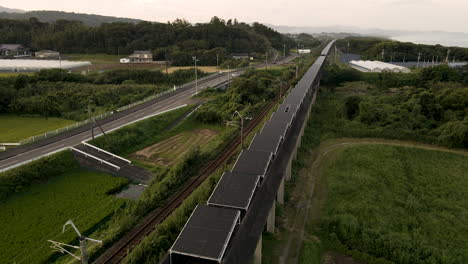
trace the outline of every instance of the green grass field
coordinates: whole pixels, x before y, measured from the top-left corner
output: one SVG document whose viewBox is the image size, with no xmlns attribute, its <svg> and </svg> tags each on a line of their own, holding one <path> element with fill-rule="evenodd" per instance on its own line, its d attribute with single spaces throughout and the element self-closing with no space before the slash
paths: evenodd
<svg viewBox="0 0 468 264">
<path fill-rule="evenodd" d="M 321 236 L 346 253 L 363 257 L 369 263 L 383 263 L 387 260 L 396 263 L 410 264 L 419 263 L 467 263 L 468 251 L 468 226 L 466 221 L 468 214 L 468 196 L 466 190 L 468 183 L 468 157 L 440 151 L 385 145 L 360 145 L 338 149 L 324 165 L 322 173 L 327 185 L 327 198 L 320 222 Z M 305 245 L 302 256 L 314 256 Z"/>
<path fill-rule="evenodd" d="M 114 177 L 104 174 L 92 172 L 80 169 L 76 169 L 54 178 L 46 183 L 38 184 L 28 187 L 20 193 L 11 196 L 5 200 L 0 201 L 0 258 L 3 263 L 44 263 L 53 253 L 47 241 L 49 239 L 66 243 L 77 244 L 75 232 L 68 228 L 65 233 L 61 234 L 63 224 L 71 218 L 80 231 L 86 235 L 88 230 L 94 227 L 123 204 L 124 200 L 119 199 L 107 193 L 127 183 L 126 179 Z"/>
<path fill-rule="evenodd" d="M 16 143 L 24 139 L 34 136 L 42 134 L 46 132 L 58 129 L 74 123 L 74 121 L 64 119 L 56 118 L 32 117 L 25 117 L 14 115 L 5 115 L 1 114 L 0 117 L 0 143 Z"/>
<path fill-rule="evenodd" d="M 125 57 L 124 55 L 117 55 L 97 54 L 65 54 L 61 57 L 65 58 L 69 58 L 70 60 L 77 61 L 88 61 L 92 63 L 93 64 L 103 64 L 118 63 L 120 62 L 120 58 Z"/>
</svg>

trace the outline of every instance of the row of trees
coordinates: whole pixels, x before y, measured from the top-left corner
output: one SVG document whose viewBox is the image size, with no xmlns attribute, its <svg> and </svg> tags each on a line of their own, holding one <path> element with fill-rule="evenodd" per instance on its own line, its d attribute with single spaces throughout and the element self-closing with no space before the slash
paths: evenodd
<svg viewBox="0 0 468 264">
<path fill-rule="evenodd" d="M 216 54 L 223 56 L 233 52 L 256 52 L 263 53 L 273 48 L 283 50 L 283 43 L 289 47 L 294 47 L 295 43 L 291 38 L 284 36 L 270 28 L 259 23 L 247 24 L 232 20 L 226 21 L 214 16 L 209 23 L 197 24 L 193 25 L 185 20 L 178 19 L 171 23 L 161 23 L 141 22 L 137 24 L 119 22 L 102 24 L 96 27 L 87 26 L 78 21 L 58 20 L 52 23 L 44 23 L 34 18 L 27 20 L 18 20 L 0 19 L 0 43 L 20 43 L 34 50 L 49 49 L 57 50 L 63 53 L 84 53 L 88 54 L 101 53 L 120 55 L 129 55 L 135 50 L 153 50 L 156 59 L 161 60 L 167 59 L 175 61 L 176 65 L 187 65 L 192 63 L 191 58 L 194 54 L 208 57 L 200 61 L 208 61 L 213 66 L 216 62 Z"/>
<path fill-rule="evenodd" d="M 432 45 L 416 44 L 408 42 L 404 42 L 392 41 L 387 39 L 367 37 L 350 37 L 338 41 L 338 46 L 341 50 L 362 55 L 363 59 L 371 60 L 390 61 L 417 61 L 419 53 L 421 57 L 421 61 L 426 60 L 438 59 L 438 61 L 444 62 L 446 58 L 448 49 L 449 51 L 450 49 L 449 58 L 451 62 L 455 56 L 456 61 L 468 61 L 468 48 L 452 47 L 446 47 L 439 45 Z M 382 51 L 385 51 L 383 58 L 382 55 Z"/>
</svg>

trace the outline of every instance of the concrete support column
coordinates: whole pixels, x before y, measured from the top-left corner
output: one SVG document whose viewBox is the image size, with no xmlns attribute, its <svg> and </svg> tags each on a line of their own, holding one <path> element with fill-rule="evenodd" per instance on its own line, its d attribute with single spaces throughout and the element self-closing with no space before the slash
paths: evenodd
<svg viewBox="0 0 468 264">
<path fill-rule="evenodd" d="M 275 223 L 276 205 L 276 201 L 274 201 L 271 209 L 270 210 L 267 220 L 267 232 L 272 233 L 276 232 L 275 231 Z"/>
<path fill-rule="evenodd" d="M 253 263 L 256 264 L 261 264 L 262 262 L 262 235 L 261 235 L 257 244 L 257 246 L 254 253 L 254 259 Z"/>
<path fill-rule="evenodd" d="M 285 177 L 286 181 L 289 181 L 291 179 L 292 175 L 292 162 L 294 157 L 296 153 L 293 153 L 292 157 L 289 160 L 285 173 Z"/>
<path fill-rule="evenodd" d="M 283 177 L 280 184 L 277 195 L 277 202 L 280 204 L 284 204 L 284 196 L 285 186 L 285 182 L 284 178 L 286 177 Z"/>
</svg>

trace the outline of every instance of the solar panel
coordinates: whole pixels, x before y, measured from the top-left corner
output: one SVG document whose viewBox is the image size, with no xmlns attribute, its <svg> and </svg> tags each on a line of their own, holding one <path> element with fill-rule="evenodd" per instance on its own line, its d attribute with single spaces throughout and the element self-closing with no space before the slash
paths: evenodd
<svg viewBox="0 0 468 264">
<path fill-rule="evenodd" d="M 255 191 L 260 179 L 260 175 L 254 175 L 238 173 L 225 172 L 222 176 L 209 199 L 208 200 L 208 205 L 220 206 L 238 209 L 247 210 Z"/>
<path fill-rule="evenodd" d="M 183 255 L 203 259 L 211 260 L 219 262 L 222 260 L 225 251 L 234 230 L 240 219 L 240 210 L 215 207 L 204 205 L 198 205 L 194 211 L 170 250 L 170 254 Z"/>
<path fill-rule="evenodd" d="M 242 151 L 233 167 L 232 172 L 246 174 L 254 175 L 258 175 L 264 177 L 271 161 L 272 157 L 272 153 L 264 151 L 258 150 L 247 149 Z"/>
<path fill-rule="evenodd" d="M 272 154 L 276 155 L 280 145 L 282 138 L 281 134 L 277 133 L 273 131 L 266 131 L 263 133 L 259 133 L 255 135 L 249 147 L 249 150 L 258 150 L 267 152 L 271 152 Z"/>
</svg>

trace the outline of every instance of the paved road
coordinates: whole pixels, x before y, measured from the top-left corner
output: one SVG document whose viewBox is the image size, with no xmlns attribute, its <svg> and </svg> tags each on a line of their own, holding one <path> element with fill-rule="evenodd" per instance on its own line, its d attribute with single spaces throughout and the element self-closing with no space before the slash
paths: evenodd
<svg viewBox="0 0 468 264">
<path fill-rule="evenodd" d="M 191 98 L 195 92 L 195 85 L 191 85 L 193 86 L 187 90 L 140 110 L 129 114 L 120 118 L 102 125 L 102 129 L 107 132 L 117 129 L 142 118 L 183 106 L 183 105 L 192 103 Z M 90 139 L 92 136 L 91 130 L 90 130 L 74 135 L 53 143 L 19 154 L 15 156 L 0 160 L 0 171 L 9 168 L 13 168 L 33 159 L 48 155 L 81 143 L 82 141 Z M 214 87 L 220 84 L 227 82 L 229 78 L 228 74 L 222 74 L 218 78 L 199 84 L 198 87 L 198 92 L 209 87 Z M 277 64 L 286 63 L 293 59 L 293 55 L 278 62 Z M 100 128 L 95 128 L 94 133 L 96 136 L 101 134 Z M 243 71 L 232 71 L 237 76 L 243 73 Z M 255 66 L 257 68 L 264 67 L 263 63 Z"/>
</svg>

